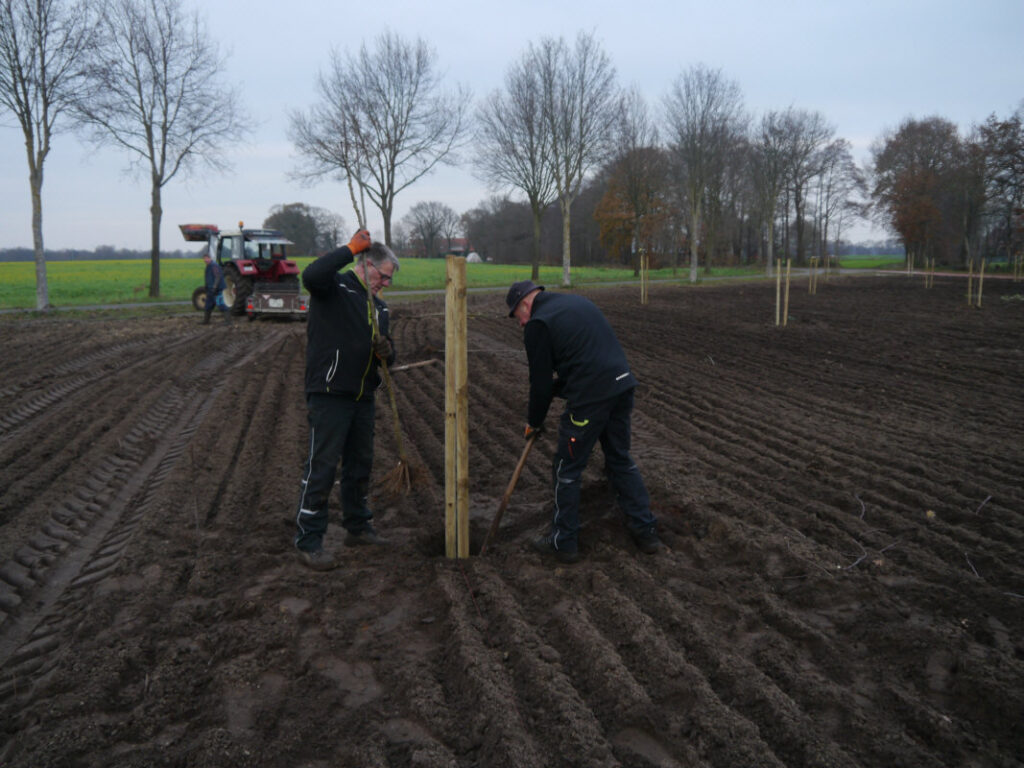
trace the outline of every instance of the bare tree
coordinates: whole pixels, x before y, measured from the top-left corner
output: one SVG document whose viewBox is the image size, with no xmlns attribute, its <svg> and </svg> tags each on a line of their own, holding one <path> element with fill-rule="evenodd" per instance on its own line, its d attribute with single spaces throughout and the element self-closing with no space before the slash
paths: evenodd
<svg viewBox="0 0 1024 768">
<path fill-rule="evenodd" d="M 696 283 L 703 210 L 707 189 L 732 139 L 737 133 L 736 126 L 742 119 L 742 96 L 738 85 L 724 77 L 720 70 L 712 70 L 703 65 L 695 65 L 677 78 L 664 101 L 666 122 L 670 146 L 678 162 L 682 181 L 682 190 L 688 205 L 689 243 L 690 247 L 690 281 Z"/>
<path fill-rule="evenodd" d="M 593 35 L 580 32 L 571 51 L 563 39 L 545 39 L 536 47 L 531 47 L 543 88 L 543 114 L 547 125 L 554 182 L 562 214 L 563 232 L 563 286 L 571 284 L 570 219 L 572 203 L 579 193 L 584 179 L 607 158 L 610 149 L 612 114 L 616 100 L 615 69 Z"/>
<path fill-rule="evenodd" d="M 475 164 L 479 174 L 494 190 L 521 190 L 525 195 L 531 208 L 533 224 L 532 279 L 539 280 L 542 215 L 555 197 L 553 170 L 550 154 L 549 122 L 543 118 L 543 85 L 537 59 L 530 50 L 506 72 L 504 90 L 495 90 L 478 109 L 476 138 L 477 150 Z"/>
<path fill-rule="evenodd" d="M 1008 254 L 1017 254 L 1024 245 L 1024 101 L 1008 118 L 1001 120 L 992 113 L 979 128 L 979 140 L 984 151 L 986 170 L 985 174 L 990 225 L 989 238 L 999 247 L 1007 250 Z"/>
<path fill-rule="evenodd" d="M 460 218 L 453 209 L 443 203 L 436 201 L 416 203 L 403 219 L 403 223 L 413 237 L 417 237 L 421 240 L 426 258 L 430 258 L 436 255 L 437 250 L 436 241 L 443 235 L 448 237 L 448 246 L 450 247 L 452 234 L 459 225 Z"/>
<path fill-rule="evenodd" d="M 822 171 L 825 149 L 834 136 L 834 128 L 829 125 L 821 113 L 788 108 L 783 116 L 785 143 L 785 162 L 787 181 L 792 197 L 796 234 L 796 261 L 804 264 L 806 243 L 804 235 L 806 199 L 809 185 Z"/>
<path fill-rule="evenodd" d="M 101 37 L 99 53 L 89 71 L 95 95 L 80 107 L 80 116 L 91 128 L 91 139 L 97 144 L 118 147 L 134 155 L 130 167 L 136 174 L 148 176 L 150 182 L 151 260 L 150 297 L 159 297 L 161 200 L 162 188 L 180 173 L 186 175 L 202 164 L 220 172 L 229 166 L 218 152 L 222 146 L 241 137 L 245 130 L 234 92 L 219 81 L 224 64 L 197 13 L 186 14 L 179 0 L 112 0 L 104 6 L 100 25 Z"/>
<path fill-rule="evenodd" d="M 764 221 L 766 230 L 766 274 L 771 277 L 774 267 L 774 249 L 775 234 L 774 227 L 785 182 L 785 122 L 783 114 L 775 111 L 770 111 L 763 116 L 752 142 L 751 169 L 761 215 Z"/>
<path fill-rule="evenodd" d="M 829 144 L 823 152 L 821 170 L 818 181 L 817 207 L 819 212 L 818 217 L 818 238 L 816 244 L 816 251 L 819 255 L 823 252 L 827 257 L 830 228 L 834 227 L 834 240 L 838 241 L 843 223 L 857 214 L 862 209 L 858 198 L 862 197 L 866 191 L 864 179 L 852 156 L 850 142 L 844 139 L 837 139 Z"/>
<path fill-rule="evenodd" d="M 654 228 L 649 220 L 656 216 L 664 205 L 663 190 L 666 179 L 664 158 L 658 147 L 658 131 L 651 118 L 647 104 L 637 87 L 622 92 L 618 106 L 618 118 L 614 124 L 614 147 L 620 155 L 612 174 L 620 192 L 619 198 L 625 205 L 632 224 L 632 247 L 634 251 L 643 248 L 650 249 Z M 639 272 L 639 260 L 634 265 L 635 272 Z"/>
<path fill-rule="evenodd" d="M 28 164 L 32 210 L 32 230 L 36 279 L 36 309 L 45 310 L 50 308 L 42 225 L 42 191 L 45 161 L 50 151 L 52 138 L 60 130 L 76 101 L 84 96 L 87 85 L 81 65 L 88 57 L 94 41 L 93 14 L 88 3 L 72 4 L 59 0 L 0 0 L 0 112 L 10 110 L 23 133 Z"/>
<path fill-rule="evenodd" d="M 453 240 L 457 238 L 460 231 L 464 229 L 462 217 L 452 209 L 445 205 L 441 225 L 441 234 L 446 240 L 446 252 L 451 250 Z"/>
<path fill-rule="evenodd" d="M 331 176 L 348 181 L 357 215 L 365 226 L 365 212 L 355 198 L 353 184 L 379 209 L 383 219 L 385 241 L 390 244 L 393 208 L 396 195 L 441 164 L 453 164 L 466 132 L 466 113 L 470 95 L 461 86 L 451 94 L 442 90 L 434 52 L 421 38 L 411 44 L 392 32 L 378 36 L 374 51 L 362 45 L 357 55 L 343 56 L 332 50 L 330 67 L 318 76 L 317 88 L 321 100 L 306 113 L 293 113 L 290 118 L 290 137 L 304 161 L 295 175 L 308 181 Z"/>
</svg>

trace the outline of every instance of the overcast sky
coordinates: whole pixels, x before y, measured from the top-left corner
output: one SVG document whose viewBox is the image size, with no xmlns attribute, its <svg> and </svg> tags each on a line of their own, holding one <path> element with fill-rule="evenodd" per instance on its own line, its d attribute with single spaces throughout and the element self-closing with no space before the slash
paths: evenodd
<svg viewBox="0 0 1024 768">
<path fill-rule="evenodd" d="M 187 248 L 176 225 L 189 222 L 260 225 L 274 205 L 301 201 L 342 214 L 349 229 L 356 225 L 345 183 L 327 180 L 308 188 L 288 179 L 297 162 L 287 135 L 289 110 L 306 110 L 315 100 L 314 83 L 333 46 L 344 51 L 389 29 L 411 40 L 422 36 L 434 49 L 448 82 L 465 84 L 477 99 L 501 85 L 506 69 L 532 41 L 561 36 L 572 42 L 579 30 L 593 31 L 614 63 L 620 84 L 639 86 L 657 116 L 670 83 L 691 65 L 702 63 L 738 82 L 751 115 L 790 106 L 821 112 L 853 146 L 856 160 L 866 162 L 872 141 L 908 117 L 942 116 L 966 131 L 992 113 L 1005 118 L 1024 100 L 1024 0 L 631 0 L 553 0 L 393 2 L 340 2 L 336 0 L 209 0 L 201 5 L 210 35 L 231 52 L 224 82 L 235 89 L 259 126 L 245 144 L 224 149 L 234 171 L 173 179 L 163 192 L 162 249 Z M 126 174 L 130 155 L 112 150 L 94 151 L 70 134 L 60 134 L 46 162 L 43 192 L 44 241 L 47 248 L 93 248 L 103 245 L 143 250 L 149 249 L 149 181 Z M 0 114 L 0 247 L 31 247 L 31 209 L 24 140 L 8 114 Z M 398 222 L 415 202 L 438 199 L 462 214 L 491 194 L 465 165 L 435 172 L 398 196 L 393 219 Z M 379 214 L 369 217 L 374 236 L 383 236 Z M 854 238 L 883 235 L 863 227 L 852 232 Z"/>
</svg>

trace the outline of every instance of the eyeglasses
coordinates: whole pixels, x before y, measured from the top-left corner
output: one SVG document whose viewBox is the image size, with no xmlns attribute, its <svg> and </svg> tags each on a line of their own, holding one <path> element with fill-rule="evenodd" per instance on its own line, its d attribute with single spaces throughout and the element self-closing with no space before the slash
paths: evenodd
<svg viewBox="0 0 1024 768">
<path fill-rule="evenodd" d="M 393 272 L 389 273 L 385 272 L 381 270 L 374 264 L 370 262 L 370 266 L 374 268 L 384 283 L 389 284 L 393 283 Z"/>
</svg>

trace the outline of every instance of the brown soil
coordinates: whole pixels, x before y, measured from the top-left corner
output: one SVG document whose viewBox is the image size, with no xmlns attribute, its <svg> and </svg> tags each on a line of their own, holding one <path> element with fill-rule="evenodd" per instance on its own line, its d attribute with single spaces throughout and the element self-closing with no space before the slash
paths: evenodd
<svg viewBox="0 0 1024 768">
<path fill-rule="evenodd" d="M 302 568 L 291 551 L 292 520 L 307 437 L 303 393 L 304 325 L 268 322 L 202 327 L 196 314 L 132 320 L 74 317 L 4 320 L 0 345 L 0 766 L 544 766 L 1021 766 L 1024 754 L 1024 287 L 987 279 L 982 309 L 967 308 L 962 279 L 925 290 L 919 279 L 834 279 L 812 295 L 794 284 L 788 328 L 774 328 L 774 283 L 699 289 L 655 286 L 644 308 L 635 288 L 587 291 L 610 317 L 640 381 L 634 418 L 634 455 L 645 476 L 668 551 L 651 557 L 634 550 L 594 457 L 585 479 L 581 564 L 556 568 L 525 546 L 548 518 L 550 435 L 532 452 L 492 549 L 482 558 L 444 559 L 444 366 L 430 365 L 394 374 L 409 460 L 420 470 L 413 494 L 396 500 L 375 497 L 377 526 L 391 547 L 345 549 L 336 523 L 327 534 L 344 567 L 325 575 Z M 471 515 L 475 555 L 521 452 L 527 371 L 519 333 L 497 292 L 470 296 Z M 443 357 L 443 300 L 392 303 L 400 362 Z M 390 410 L 379 399 L 376 475 L 383 478 L 397 463 Z"/>
</svg>

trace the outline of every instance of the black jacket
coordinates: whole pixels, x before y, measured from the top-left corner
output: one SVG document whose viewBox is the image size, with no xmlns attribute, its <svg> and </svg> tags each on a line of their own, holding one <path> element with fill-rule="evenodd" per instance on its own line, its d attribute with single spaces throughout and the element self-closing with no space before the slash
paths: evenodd
<svg viewBox="0 0 1024 768">
<path fill-rule="evenodd" d="M 531 316 L 524 329 L 524 340 L 530 368 L 530 394 L 527 420 L 530 426 L 541 427 L 555 394 L 566 399 L 570 409 L 612 398 L 636 386 L 637 381 L 631 372 L 625 355 L 609 323 L 600 310 L 590 301 L 577 295 L 540 292 L 534 298 Z"/>
<path fill-rule="evenodd" d="M 366 287 L 354 272 L 348 271 L 339 274 L 339 270 L 353 261 L 353 255 L 346 245 L 314 260 L 302 273 L 303 283 L 310 295 L 307 325 L 307 341 L 305 387 L 306 393 L 329 393 L 350 396 L 358 400 L 371 395 L 379 385 L 378 360 L 371 350 L 372 331 Z M 380 333 L 390 340 L 388 307 L 378 298 L 373 298 Z M 393 353 L 388 363 L 393 363 Z"/>
</svg>

